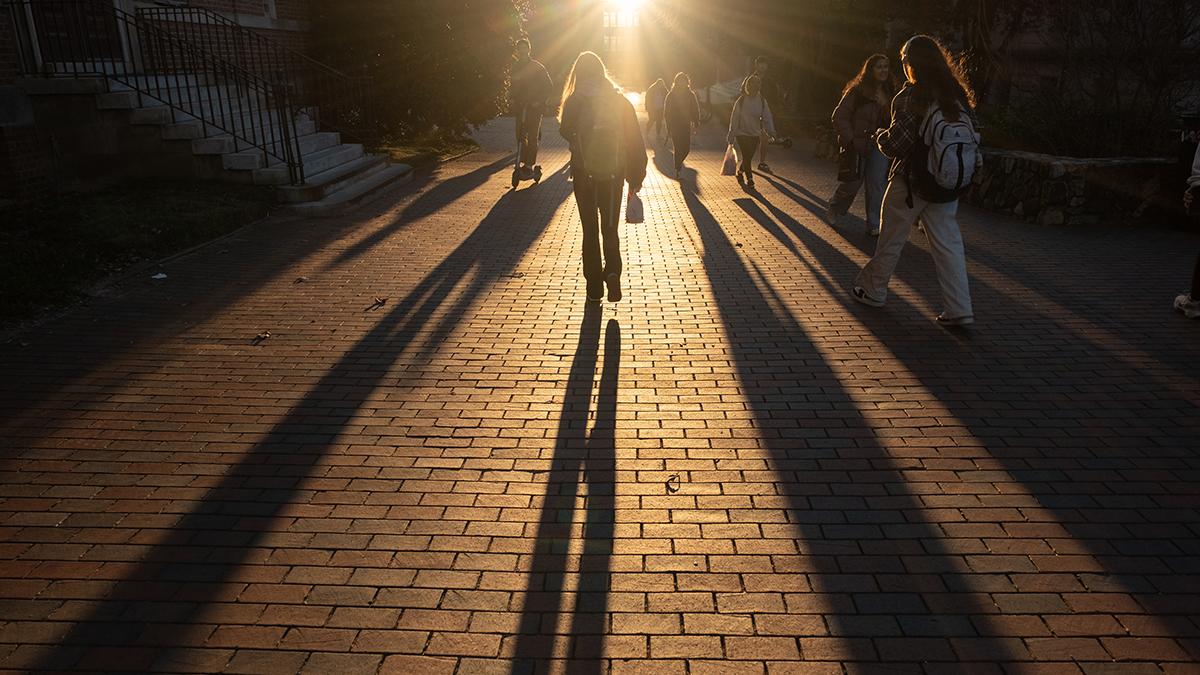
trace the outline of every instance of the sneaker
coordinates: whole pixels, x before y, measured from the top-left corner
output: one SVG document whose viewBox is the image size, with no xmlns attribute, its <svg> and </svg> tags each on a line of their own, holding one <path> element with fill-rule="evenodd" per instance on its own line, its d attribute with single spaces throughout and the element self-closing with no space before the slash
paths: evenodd
<svg viewBox="0 0 1200 675">
<path fill-rule="evenodd" d="M 879 226 L 868 226 L 867 231 L 868 236 L 877 237 L 880 235 L 881 230 Z"/>
<path fill-rule="evenodd" d="M 609 273 L 606 278 L 608 289 L 608 294 L 607 299 L 611 302 L 619 302 L 622 298 L 622 294 L 620 286 L 620 279 L 618 274 L 614 273 Z"/>
<path fill-rule="evenodd" d="M 748 175 L 746 185 L 750 189 L 755 189 L 755 183 L 754 179 L 752 175 Z"/>
<path fill-rule="evenodd" d="M 866 305 L 874 307 L 882 307 L 884 302 L 870 297 L 862 287 L 858 286 L 854 286 L 852 290 L 853 297 L 859 302 Z"/>
<path fill-rule="evenodd" d="M 1200 318 L 1200 300 L 1192 298 L 1189 292 L 1176 297 L 1174 303 L 1174 308 L 1184 314 L 1187 318 L 1191 319 Z"/>
<path fill-rule="evenodd" d="M 745 179 L 744 175 L 740 172 L 739 171 L 736 175 L 737 180 L 739 184 L 744 186 L 745 184 Z"/>
<path fill-rule="evenodd" d="M 757 167 L 759 171 L 770 173 L 771 171 L 770 166 L 765 162 L 761 162 Z"/>
<path fill-rule="evenodd" d="M 957 317 L 948 317 L 943 313 L 936 316 L 936 321 L 939 325 L 956 327 L 961 326 L 966 326 L 974 323 L 974 316 L 968 315 Z"/>
</svg>

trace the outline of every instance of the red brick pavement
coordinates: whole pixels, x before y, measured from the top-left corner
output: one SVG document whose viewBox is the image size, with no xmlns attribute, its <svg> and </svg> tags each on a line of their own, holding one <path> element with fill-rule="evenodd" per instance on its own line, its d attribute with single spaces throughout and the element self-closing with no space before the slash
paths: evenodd
<svg viewBox="0 0 1200 675">
<path fill-rule="evenodd" d="M 547 131 L 545 183 L 508 193 L 507 132 L 498 124 L 483 132 L 485 151 L 450 164 L 356 213 L 329 220 L 270 219 L 162 266 L 167 280 L 132 279 L 101 299 L 0 346 L 0 666 L 9 669 L 205 672 L 572 673 L 1200 673 L 1200 458 L 1200 326 L 1169 311 L 1199 242 L 1188 232 L 1126 228 L 1040 228 L 965 209 L 963 220 L 979 324 L 969 332 L 943 332 L 930 321 L 940 308 L 926 243 L 913 240 L 884 309 L 855 306 L 844 289 L 871 249 L 859 223 L 831 228 L 817 218 L 833 185 L 830 167 L 776 151 L 778 177 L 760 176 L 757 195 L 716 174 L 721 150 L 704 138 L 681 184 L 651 171 L 645 225 L 624 226 L 626 301 L 588 310 L 578 264 L 580 232 L 562 167 L 566 153 Z"/>
</svg>

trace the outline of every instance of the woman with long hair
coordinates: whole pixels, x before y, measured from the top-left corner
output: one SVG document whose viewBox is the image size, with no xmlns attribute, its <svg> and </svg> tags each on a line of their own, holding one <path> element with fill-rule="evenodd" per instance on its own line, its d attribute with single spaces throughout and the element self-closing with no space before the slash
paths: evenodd
<svg viewBox="0 0 1200 675">
<path fill-rule="evenodd" d="M 678 178 L 685 159 L 690 153 L 692 137 L 699 125 L 699 106 L 697 97 L 691 86 L 690 76 L 680 71 L 675 77 L 671 88 L 667 96 L 664 111 L 668 134 L 672 141 L 674 158 L 675 177 Z"/>
<path fill-rule="evenodd" d="M 594 302 L 602 301 L 606 283 L 609 302 L 621 300 L 620 276 L 622 269 L 618 229 L 623 186 L 628 183 L 630 196 L 639 192 L 646 174 L 647 156 L 636 113 L 631 103 L 617 90 L 599 56 L 592 52 L 583 52 L 577 58 L 566 80 L 561 103 L 560 133 L 569 142 L 574 193 L 583 229 L 582 257 L 587 299 Z"/>
<path fill-rule="evenodd" d="M 727 139 L 727 144 L 736 145 L 740 162 L 736 174 L 739 183 L 754 189 L 753 159 L 762 139 L 776 136 L 773 118 L 770 108 L 761 92 L 762 81 L 758 75 L 751 75 L 743 81 L 741 94 L 733 105 Z"/>
<path fill-rule="evenodd" d="M 908 40 L 901 49 L 900 56 L 907 81 L 892 102 L 890 125 L 876 134 L 878 149 L 891 159 L 889 183 L 883 200 L 881 230 L 874 255 L 857 277 L 852 291 L 855 300 L 878 308 L 886 300 L 889 284 L 913 225 L 920 218 L 929 239 L 944 306 L 936 321 L 943 326 L 963 326 L 974 322 L 962 236 L 957 221 L 958 191 L 939 190 L 928 167 L 932 135 L 927 135 L 927 122 L 938 121 L 940 125 L 951 124 L 960 129 L 969 124 L 971 138 L 958 149 L 957 157 L 983 161 L 978 149 L 977 122 L 974 113 L 976 99 L 961 66 L 935 38 L 919 34 Z M 958 166 L 960 177 L 973 172 L 977 165 L 967 166 Z"/>
<path fill-rule="evenodd" d="M 881 153 L 873 139 L 876 132 L 887 124 L 888 106 L 895 93 L 895 86 L 891 73 L 890 59 L 884 54 L 874 54 L 865 61 L 857 75 L 845 85 L 840 101 L 833 113 L 832 120 L 841 147 L 859 167 L 860 174 L 857 178 L 840 183 L 829 203 L 826 219 L 832 226 L 848 212 L 860 189 L 865 186 L 867 233 L 874 237 L 879 234 L 880 214 L 884 191 L 887 185 L 888 159 Z"/>
</svg>

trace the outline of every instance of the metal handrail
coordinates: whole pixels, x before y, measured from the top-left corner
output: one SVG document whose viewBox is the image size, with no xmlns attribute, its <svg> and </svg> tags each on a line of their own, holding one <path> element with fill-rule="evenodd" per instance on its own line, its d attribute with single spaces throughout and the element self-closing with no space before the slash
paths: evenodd
<svg viewBox="0 0 1200 675">
<path fill-rule="evenodd" d="M 163 104 L 174 122 L 178 113 L 200 123 L 202 136 L 227 135 L 233 139 L 235 153 L 245 146 L 262 152 L 264 166 L 285 163 L 293 185 L 305 182 L 296 119 L 283 73 L 256 73 L 138 17 L 113 6 L 110 0 L 7 0 L 16 34 L 19 72 L 28 77 L 104 78 L 137 93 L 139 106 L 147 97 Z"/>
<path fill-rule="evenodd" d="M 374 143 L 377 136 L 371 103 L 372 81 L 370 77 L 349 75 L 250 29 L 214 10 L 198 7 L 159 6 L 138 8 L 138 16 L 152 22 L 161 30 L 170 32 L 189 42 L 241 64 L 261 77 L 281 73 L 295 105 L 315 111 L 319 125 L 368 144 Z"/>
</svg>

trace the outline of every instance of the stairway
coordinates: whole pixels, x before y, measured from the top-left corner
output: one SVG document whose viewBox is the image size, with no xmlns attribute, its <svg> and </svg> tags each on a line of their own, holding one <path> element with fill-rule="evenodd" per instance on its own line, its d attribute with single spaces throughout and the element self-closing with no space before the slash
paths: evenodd
<svg viewBox="0 0 1200 675">
<path fill-rule="evenodd" d="M 278 200 L 292 210 L 313 215 L 336 213 L 381 188 L 408 178 L 413 170 L 406 165 L 390 163 L 384 155 L 366 153 L 362 144 L 344 142 L 339 132 L 320 130 L 317 109 L 307 108 L 297 111 L 294 127 L 305 180 L 293 185 L 288 165 L 280 158 L 270 156 L 244 139 L 283 138 L 283 126 L 273 116 L 278 115 L 253 97 L 229 95 L 226 85 L 209 85 L 196 75 L 123 76 L 120 80 L 106 77 L 23 80 L 22 87 L 29 95 L 91 94 L 98 110 L 123 115 L 127 124 L 142 127 L 157 127 L 164 142 L 187 144 L 200 169 L 198 177 L 244 184 L 273 186 Z M 240 140 L 224 130 L 239 129 Z M 187 106 L 167 104 L 187 100 Z M 155 91 L 153 96 L 136 89 Z"/>
</svg>

